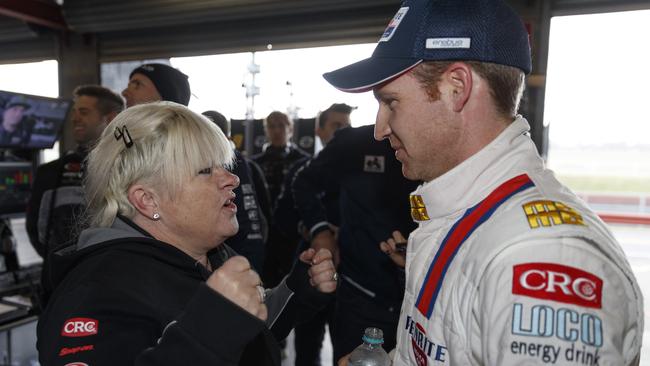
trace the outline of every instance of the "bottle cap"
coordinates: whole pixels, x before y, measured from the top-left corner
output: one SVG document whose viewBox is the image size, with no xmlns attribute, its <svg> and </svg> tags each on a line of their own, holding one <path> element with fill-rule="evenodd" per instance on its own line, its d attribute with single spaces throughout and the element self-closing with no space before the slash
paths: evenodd
<svg viewBox="0 0 650 366">
<path fill-rule="evenodd" d="M 377 344 L 381 344 L 384 342 L 383 337 L 383 333 L 381 329 L 372 327 L 370 328 L 366 328 L 366 329 L 362 338 L 363 341 L 367 343 L 376 345 Z"/>
</svg>

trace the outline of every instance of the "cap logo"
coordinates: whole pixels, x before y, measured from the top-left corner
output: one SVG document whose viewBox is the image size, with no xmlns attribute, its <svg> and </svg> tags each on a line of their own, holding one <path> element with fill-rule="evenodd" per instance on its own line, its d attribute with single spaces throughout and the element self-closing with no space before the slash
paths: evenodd
<svg viewBox="0 0 650 366">
<path fill-rule="evenodd" d="M 379 41 L 380 42 L 386 42 L 390 40 L 394 34 L 401 22 L 404 18 L 410 7 L 401 7 L 397 12 L 391 21 L 388 25 Z"/>
<path fill-rule="evenodd" d="M 426 49 L 469 49 L 471 44 L 471 38 L 428 38 L 426 41 Z"/>
</svg>

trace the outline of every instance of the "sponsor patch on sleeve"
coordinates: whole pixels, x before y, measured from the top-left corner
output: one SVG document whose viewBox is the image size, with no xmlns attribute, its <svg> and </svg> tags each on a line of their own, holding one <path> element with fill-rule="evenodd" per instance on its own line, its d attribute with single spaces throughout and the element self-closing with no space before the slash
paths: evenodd
<svg viewBox="0 0 650 366">
<path fill-rule="evenodd" d="M 61 335 L 67 337 L 82 337 L 94 335 L 98 333 L 98 322 L 96 319 L 77 317 L 79 318 L 71 318 L 65 321 L 61 331 Z"/>
<path fill-rule="evenodd" d="M 572 208 L 560 202 L 545 200 L 539 200 L 526 203 L 522 206 L 527 218 L 529 225 L 532 229 L 543 227 L 548 227 L 560 225 L 579 225 L 584 226 L 585 224 L 581 215 Z"/>
<path fill-rule="evenodd" d="M 602 291 L 603 281 L 598 277 L 581 269 L 553 263 L 526 263 L 513 266 L 513 274 L 512 293 L 519 295 L 577 305 L 592 308 L 602 308 Z"/>
</svg>

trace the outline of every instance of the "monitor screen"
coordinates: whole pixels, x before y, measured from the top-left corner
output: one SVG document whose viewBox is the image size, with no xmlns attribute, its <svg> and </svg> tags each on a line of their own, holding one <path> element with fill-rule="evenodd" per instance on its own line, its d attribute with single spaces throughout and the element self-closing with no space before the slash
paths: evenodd
<svg viewBox="0 0 650 366">
<path fill-rule="evenodd" d="M 51 148 L 57 139 L 62 126 L 65 122 L 72 102 L 68 100 L 28 95 L 0 90 L 0 147 L 5 148 L 40 149 Z"/>
<path fill-rule="evenodd" d="M 33 178 L 33 170 L 31 162 L 0 162 L 0 215 L 16 214 L 25 212 L 31 190 L 31 186 Z"/>
</svg>

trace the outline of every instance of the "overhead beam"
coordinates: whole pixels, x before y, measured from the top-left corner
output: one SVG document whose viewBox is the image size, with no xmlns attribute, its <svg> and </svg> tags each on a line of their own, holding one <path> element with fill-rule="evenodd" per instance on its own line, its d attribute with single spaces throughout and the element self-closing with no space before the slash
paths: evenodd
<svg viewBox="0 0 650 366">
<path fill-rule="evenodd" d="M 64 30 L 68 29 L 67 25 L 61 11 L 61 7 L 55 3 L 36 0 L 0 0 L 0 14 L 4 15 L 31 23 L 54 29 Z"/>
</svg>

